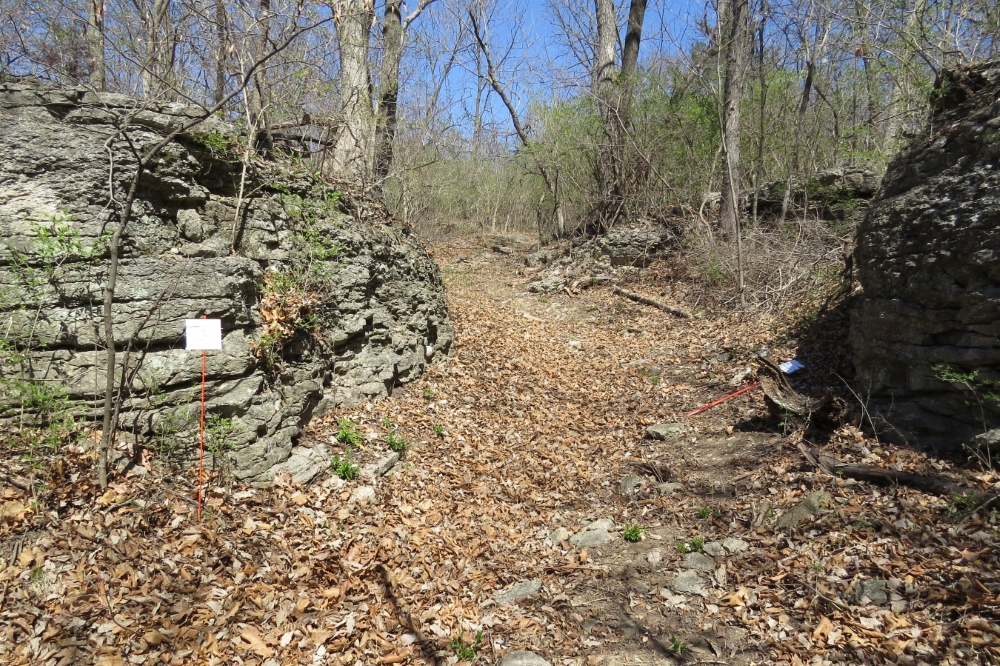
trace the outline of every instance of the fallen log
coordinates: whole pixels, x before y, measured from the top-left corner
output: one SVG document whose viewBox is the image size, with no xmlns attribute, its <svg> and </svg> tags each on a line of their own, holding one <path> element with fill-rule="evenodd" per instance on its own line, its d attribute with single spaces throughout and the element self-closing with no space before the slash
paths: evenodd
<svg viewBox="0 0 1000 666">
<path fill-rule="evenodd" d="M 816 448 L 810 448 L 800 443 L 799 448 L 808 461 L 829 474 L 882 485 L 892 484 L 908 486 L 929 493 L 945 496 L 961 495 L 974 497 L 985 496 L 983 492 L 957 484 L 942 476 L 924 476 L 875 466 L 846 463 Z"/>
<path fill-rule="evenodd" d="M 636 302 L 654 307 L 679 317 L 689 318 L 690 314 L 681 308 L 669 305 L 663 303 L 617 286 L 613 286 L 613 292 Z"/>
</svg>

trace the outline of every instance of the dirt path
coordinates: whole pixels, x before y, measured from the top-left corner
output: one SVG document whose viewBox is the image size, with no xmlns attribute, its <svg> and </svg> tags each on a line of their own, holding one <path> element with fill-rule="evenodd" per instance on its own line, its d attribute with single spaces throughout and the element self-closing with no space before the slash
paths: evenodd
<svg viewBox="0 0 1000 666">
<path fill-rule="evenodd" d="M 774 346 L 775 333 L 723 313 L 709 316 L 654 269 L 637 277 L 628 288 L 686 306 L 696 316 L 685 320 L 627 300 L 603 288 L 544 296 L 528 293 L 521 258 L 493 252 L 480 241 L 459 241 L 437 247 L 457 331 L 456 355 L 390 397 L 327 416 L 311 425 L 300 443 L 349 455 L 337 439 L 338 419 L 349 419 L 364 437 L 352 460 L 370 469 L 348 482 L 332 474 L 302 488 L 279 476 L 269 489 L 238 488 L 214 477 L 200 521 L 195 512 L 195 475 L 158 469 L 125 469 L 103 494 L 90 485 L 93 454 L 89 447 L 69 446 L 49 470 L 48 494 L 37 499 L 9 486 L 0 495 L 0 664 L 196 664 L 245 666 L 498 663 L 511 650 L 530 650 L 557 666 L 640 664 L 983 664 L 1000 662 L 999 517 L 955 501 L 903 488 L 880 488 L 819 472 L 800 455 L 801 428 L 767 418 L 754 391 L 693 419 L 684 413 L 743 384 L 752 348 L 766 342 L 779 361 L 796 351 Z M 950 476 L 985 488 L 1000 481 L 993 470 L 960 470 L 907 449 L 887 446 L 845 425 L 824 446 L 842 460 Z M 389 434 L 409 442 L 400 462 L 389 456 Z M 668 424 L 662 441 L 643 438 L 653 424 Z M 816 370 L 798 382 L 823 384 Z M 644 539 L 625 541 L 626 527 Z"/>
<path fill-rule="evenodd" d="M 704 356 L 686 346 L 693 328 L 700 326 L 595 290 L 580 298 L 528 294 L 513 259 L 491 252 L 476 242 L 438 248 L 459 342 L 453 361 L 433 367 L 425 379 L 355 417 L 369 424 L 389 419 L 414 443 L 403 471 L 388 482 L 377 510 L 383 525 L 410 539 L 401 552 L 413 581 L 414 605 L 426 608 L 449 602 L 434 614 L 430 631 L 445 639 L 459 630 L 489 629 L 495 651 L 528 648 L 564 664 L 569 657 L 609 655 L 633 663 L 667 663 L 682 643 L 692 653 L 740 664 L 748 647 L 745 631 L 705 619 L 705 599 L 674 594 L 665 588 L 683 559 L 677 542 L 713 531 L 678 523 L 676 514 L 712 505 L 706 494 L 730 492 L 727 480 L 743 473 L 739 462 L 774 447 L 775 434 L 728 435 L 718 417 L 739 413 L 739 400 L 662 443 L 642 439 L 647 425 L 682 421 L 681 414 L 712 396 L 692 377 L 707 374 Z M 575 548 L 569 538 L 601 518 L 613 521 L 606 544 Z M 515 605 L 491 604 L 491 596 L 517 583 L 541 581 L 541 590 Z M 619 486 L 642 462 L 656 462 L 661 479 L 647 478 L 624 496 Z M 621 529 L 630 522 L 650 529 L 641 543 L 626 543 Z M 703 573 L 709 602 L 713 581 L 725 583 L 725 573 Z M 434 425 L 444 428 L 444 436 L 434 437 Z"/>
</svg>

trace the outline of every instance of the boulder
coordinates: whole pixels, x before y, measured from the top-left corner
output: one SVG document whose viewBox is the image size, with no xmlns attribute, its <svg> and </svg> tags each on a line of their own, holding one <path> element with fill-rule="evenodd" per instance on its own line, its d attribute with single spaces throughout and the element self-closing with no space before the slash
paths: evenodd
<svg viewBox="0 0 1000 666">
<path fill-rule="evenodd" d="M 493 596 L 493 600 L 500 605 L 512 605 L 523 599 L 529 598 L 537 594 L 541 589 L 542 583 L 541 579 L 536 579 L 521 581 L 502 591 Z"/>
<path fill-rule="evenodd" d="M 527 651 L 520 650 L 513 651 L 505 655 L 501 661 L 499 666 L 551 666 L 550 662 L 533 652 Z"/>
<path fill-rule="evenodd" d="M 685 432 L 685 425 L 678 423 L 667 423 L 647 426 L 645 438 L 663 441 L 670 441 L 679 437 Z"/>
<path fill-rule="evenodd" d="M 858 230 L 854 264 L 864 291 L 852 314 L 850 339 L 859 388 L 876 423 L 889 441 L 907 442 L 941 451 L 957 451 L 978 434 L 1000 425 L 1000 171 L 996 167 L 1000 152 L 1000 60 L 944 72 L 936 90 L 932 133 L 915 140 L 891 162 L 880 189 Z"/>
<path fill-rule="evenodd" d="M 868 202 L 876 193 L 880 179 L 872 170 L 856 167 L 824 169 L 804 179 L 796 178 L 792 180 L 790 202 L 793 214 L 812 213 L 828 220 L 858 219 L 867 208 Z M 780 215 L 788 185 L 787 179 L 763 184 L 758 190 L 758 212 L 762 214 Z M 752 195 L 747 198 L 747 203 L 752 206 Z"/>
<path fill-rule="evenodd" d="M 242 185 L 239 157 L 225 148 L 237 138 L 234 129 L 214 118 L 169 142 L 141 177 L 133 214 L 123 237 L 112 324 L 125 376 L 119 428 L 138 436 L 158 461 L 168 457 L 183 465 L 195 458 L 202 354 L 184 349 L 184 319 L 206 316 L 222 320 L 222 349 L 207 354 L 207 413 L 230 460 L 228 466 L 237 480 L 267 484 L 280 469 L 305 482 L 322 467 L 322 449 L 294 453 L 295 443 L 305 424 L 323 411 L 387 394 L 393 386 L 418 378 L 430 361 L 450 353 L 454 335 L 437 267 L 416 238 L 362 194 L 345 192 L 292 162 L 253 160 Z M 25 351 L 22 364 L 0 353 L 0 419 L 15 419 L 38 402 L 25 402 L 25 387 L 43 387 L 65 399 L 78 420 L 98 420 L 103 401 L 105 360 L 101 306 L 108 268 L 107 236 L 116 223 L 117 202 L 125 198 L 137 161 L 115 125 L 131 119 L 126 131 L 139 152 L 162 140 L 163 132 L 190 120 L 195 111 L 183 105 L 145 105 L 120 95 L 96 95 L 83 89 L 54 90 L 23 83 L 0 83 L 0 288 L 0 308 L 9 340 Z"/>
<path fill-rule="evenodd" d="M 647 266 L 652 260 L 677 244 L 678 239 L 675 233 L 664 227 L 614 227 L 597 239 L 597 250 L 608 257 L 613 266 Z"/>
<path fill-rule="evenodd" d="M 558 277 L 550 277 L 529 283 L 528 290 L 533 293 L 547 294 L 562 290 L 566 284 L 565 279 Z"/>
<path fill-rule="evenodd" d="M 799 504 L 792 509 L 781 516 L 777 523 L 779 529 L 787 530 L 794 529 L 800 523 L 807 518 L 820 513 L 834 502 L 832 498 L 826 491 L 819 490 L 812 493 L 801 500 Z"/>
</svg>

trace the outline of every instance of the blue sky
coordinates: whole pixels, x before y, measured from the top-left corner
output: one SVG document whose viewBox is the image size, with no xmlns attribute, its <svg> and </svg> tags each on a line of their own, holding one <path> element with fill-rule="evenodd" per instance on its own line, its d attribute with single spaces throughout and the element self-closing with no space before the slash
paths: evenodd
<svg viewBox="0 0 1000 666">
<path fill-rule="evenodd" d="M 571 60 L 561 45 L 560 30 L 555 24 L 545 0 L 516 0 L 499 4 L 497 20 L 490 26 L 497 50 L 509 41 L 512 30 L 520 30 L 526 48 L 515 48 L 509 61 L 517 65 L 499 73 L 504 82 L 521 113 L 525 113 L 530 101 L 555 95 L 572 94 L 579 91 L 575 83 L 589 84 L 587 72 L 577 68 L 575 82 L 566 76 L 566 69 Z M 671 2 L 649 0 L 644 23 L 640 59 L 655 53 L 672 53 L 689 48 L 692 41 L 700 35 L 698 24 L 705 17 L 707 5 L 686 0 Z M 449 76 L 448 95 L 452 100 L 463 100 L 466 112 L 451 115 L 449 121 L 466 131 L 476 87 L 476 78 L 470 71 L 457 66 Z M 510 130 L 507 112 L 492 92 L 487 118 Z M 593 0 L 585 0 L 575 6 L 591 15 L 594 11 Z M 623 16 L 628 12 L 627 0 L 617 0 Z M 404 87 L 404 98 L 408 95 Z M 708 10 L 710 20 L 712 10 Z"/>
</svg>

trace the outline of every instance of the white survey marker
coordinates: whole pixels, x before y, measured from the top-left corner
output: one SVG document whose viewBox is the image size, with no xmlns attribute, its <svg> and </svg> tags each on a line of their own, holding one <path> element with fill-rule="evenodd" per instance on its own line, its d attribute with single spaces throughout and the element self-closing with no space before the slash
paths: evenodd
<svg viewBox="0 0 1000 666">
<path fill-rule="evenodd" d="M 221 319 L 185 319 L 185 326 L 186 350 L 222 350 Z"/>
<path fill-rule="evenodd" d="M 786 374 L 792 374 L 805 367 L 803 364 L 796 359 L 793 359 L 787 362 L 779 364 L 780 370 Z"/>
</svg>

